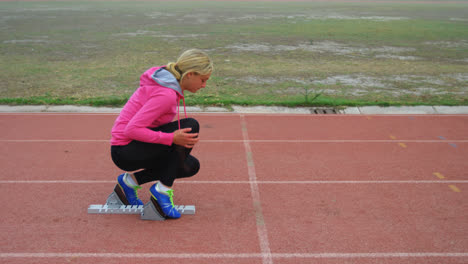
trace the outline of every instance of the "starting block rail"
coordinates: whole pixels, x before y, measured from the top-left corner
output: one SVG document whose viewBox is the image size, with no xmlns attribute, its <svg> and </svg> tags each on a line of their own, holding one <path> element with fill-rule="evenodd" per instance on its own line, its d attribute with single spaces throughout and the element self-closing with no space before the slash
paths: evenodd
<svg viewBox="0 0 468 264">
<path fill-rule="evenodd" d="M 88 211 L 89 214 L 139 214 L 143 213 L 144 209 L 144 205 L 134 206 L 136 205 L 121 205 L 118 209 L 114 206 L 110 206 L 106 204 L 105 205 L 99 204 L 93 204 L 89 206 Z M 195 206 L 191 205 L 175 205 L 176 209 L 182 214 L 191 215 L 195 214 Z"/>
<path fill-rule="evenodd" d="M 147 204 L 143 205 L 126 205 L 122 200 L 128 203 L 123 195 L 122 191 L 117 184 L 113 192 L 109 195 L 105 205 L 99 204 L 93 204 L 88 207 L 88 214 L 140 214 L 142 220 L 164 221 L 166 219 L 156 201 L 150 200 Z M 181 214 L 186 215 L 195 215 L 195 205 L 176 205 L 175 207 Z"/>
</svg>

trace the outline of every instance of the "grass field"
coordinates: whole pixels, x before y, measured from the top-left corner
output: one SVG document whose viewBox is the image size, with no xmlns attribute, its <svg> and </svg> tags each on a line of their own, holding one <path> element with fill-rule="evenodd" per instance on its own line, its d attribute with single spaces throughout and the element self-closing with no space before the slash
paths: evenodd
<svg viewBox="0 0 468 264">
<path fill-rule="evenodd" d="M 187 104 L 202 105 L 256 104 L 293 106 L 304 105 L 416 105 L 423 104 L 454 105 L 468 105 L 468 1 L 444 4 L 426 3 L 342 3 L 296 2 L 292 3 L 270 2 L 121 2 L 117 1 L 21 2 L 0 2 L 0 104 L 67 104 L 122 105 L 137 87 L 141 73 L 148 68 L 175 60 L 182 50 L 195 47 L 207 51 L 214 60 L 216 69 L 206 88 L 197 94 L 187 94 Z"/>
</svg>

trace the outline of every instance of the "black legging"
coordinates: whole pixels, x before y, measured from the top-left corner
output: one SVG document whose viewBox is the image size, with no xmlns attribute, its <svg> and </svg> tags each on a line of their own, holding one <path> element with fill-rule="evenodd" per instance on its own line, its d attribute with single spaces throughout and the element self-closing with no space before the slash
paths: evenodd
<svg viewBox="0 0 468 264">
<path fill-rule="evenodd" d="M 111 146 L 111 155 L 114 162 L 119 168 L 125 171 L 132 171 L 144 169 L 134 174 L 139 185 L 149 182 L 158 180 L 167 186 L 171 187 L 176 179 L 188 177 L 195 175 L 200 170 L 200 164 L 198 160 L 190 154 L 192 149 L 173 144 L 169 146 L 161 144 L 147 143 L 133 140 L 128 145 L 122 146 Z M 193 128 L 189 133 L 199 133 L 199 125 L 198 121 L 192 118 L 180 119 L 180 128 Z M 178 122 L 176 121 L 152 129 L 152 130 L 170 133 L 178 130 Z"/>
</svg>

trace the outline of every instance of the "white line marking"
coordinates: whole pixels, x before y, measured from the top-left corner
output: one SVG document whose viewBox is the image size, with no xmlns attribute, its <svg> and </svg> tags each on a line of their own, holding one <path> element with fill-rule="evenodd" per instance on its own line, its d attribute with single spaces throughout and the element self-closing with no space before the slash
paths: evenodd
<svg viewBox="0 0 468 264">
<path fill-rule="evenodd" d="M 48 139 L 39 139 L 21 140 L 6 140 L 0 139 L 0 142 L 22 142 L 26 143 L 37 142 L 46 142 L 44 143 L 53 142 L 105 142 L 110 143 L 110 139 L 106 140 L 87 140 L 69 139 L 56 139 L 52 140 Z"/>
<path fill-rule="evenodd" d="M 177 184 L 443 184 L 454 183 L 467 184 L 468 180 L 420 180 L 382 180 L 380 181 L 376 180 L 368 181 L 364 180 L 358 181 L 346 180 L 324 181 L 325 180 L 309 181 L 236 181 L 204 181 L 182 180 L 177 182 Z M 116 180 L 0 180 L 0 184 L 97 184 L 102 183 L 109 184 L 107 183 L 115 184 Z"/>
<path fill-rule="evenodd" d="M 468 180 L 447 180 L 443 181 L 439 180 L 380 180 L 382 181 L 374 180 L 370 181 L 363 180 L 359 181 L 347 180 L 343 180 L 327 181 L 323 180 L 309 181 L 260 181 L 254 181 L 256 182 L 248 181 L 178 181 L 177 184 L 250 184 L 254 183 L 255 184 L 436 184 L 459 183 L 468 183 Z"/>
<path fill-rule="evenodd" d="M 0 112 L 0 116 L 12 116 L 16 115 L 21 116 L 29 116 L 27 115 L 36 116 L 40 115 L 47 116 L 65 116 L 63 115 L 70 116 L 118 116 L 121 110 L 113 112 L 81 112 L 83 113 L 77 112 Z M 196 111 L 187 114 L 190 116 L 222 116 L 220 115 L 229 116 L 238 116 L 242 113 L 226 112 L 194 112 Z M 294 114 L 282 113 L 278 113 L 278 115 L 296 115 Z M 305 114 L 297 114 L 298 116 Z"/>
<path fill-rule="evenodd" d="M 19 180 L 0 180 L 0 184 L 89 184 L 108 183 L 112 183 L 116 184 L 116 181 L 107 181 L 101 180 L 103 181 L 97 180 L 23 180 L 25 181 Z"/>
<path fill-rule="evenodd" d="M 1 114 L 0 112 L 0 116 L 12 116 L 16 115 L 23 116 L 29 116 L 27 115 L 36 116 L 40 115 L 49 116 L 103 116 L 118 116 L 119 112 L 112 113 L 112 112 L 108 113 L 100 112 L 102 113 L 96 112 L 98 113 L 87 113 L 67 112 L 9 112 L 11 113 L 6 112 L 2 112 Z"/>
<path fill-rule="evenodd" d="M 270 143 L 394 143 L 395 140 L 360 140 L 359 139 L 355 140 L 342 140 L 338 139 L 332 140 L 334 139 L 326 140 L 295 140 L 282 139 L 274 140 L 260 140 L 250 139 L 248 140 L 200 140 L 200 142 L 221 143 L 230 142 L 235 143 L 239 142 Z M 423 143 L 447 143 L 447 141 L 439 140 L 413 140 L 410 139 L 406 140 L 398 140 L 398 142 Z M 468 140 L 451 140 L 451 142 L 464 143 L 468 143 Z"/>
<path fill-rule="evenodd" d="M 201 253 L 0 253 L 0 258 L 70 258 L 77 257 L 100 258 L 191 258 L 195 259 L 206 258 L 259 258 L 263 255 L 259 253 Z"/>
<path fill-rule="evenodd" d="M 104 253 L 35 253 L 22 252 L 18 253 L 0 253 L 0 258 L 74 258 L 78 257 L 83 258 L 109 258 L 113 259 L 128 258 L 166 258 L 181 259 L 183 258 L 198 259 L 231 258 L 263 258 L 267 257 L 274 258 L 337 258 L 343 259 L 362 258 L 419 258 L 440 257 L 444 258 L 463 257 L 468 257 L 468 253 L 464 252 L 426 252 L 422 253 L 416 252 L 394 252 L 372 253 L 267 253 L 184 253 Z"/>
<path fill-rule="evenodd" d="M 256 175 L 255 167 L 252 155 L 252 151 L 248 139 L 249 139 L 246 121 L 244 115 L 240 115 L 241 128 L 244 141 L 245 152 L 248 165 L 248 169 L 249 179 L 254 208 L 256 216 L 256 223 L 260 246 L 261 251 L 263 255 L 262 260 L 262 264 L 272 264 L 273 260 L 271 256 L 271 252 L 268 239 L 268 234 L 262 211 L 260 195 L 257 182 Z"/>
<path fill-rule="evenodd" d="M 400 258 L 423 257 L 468 257 L 468 253 L 435 253 L 431 252 L 419 253 L 408 253 L 391 252 L 387 253 L 276 253 L 272 254 L 274 258 Z"/>
</svg>

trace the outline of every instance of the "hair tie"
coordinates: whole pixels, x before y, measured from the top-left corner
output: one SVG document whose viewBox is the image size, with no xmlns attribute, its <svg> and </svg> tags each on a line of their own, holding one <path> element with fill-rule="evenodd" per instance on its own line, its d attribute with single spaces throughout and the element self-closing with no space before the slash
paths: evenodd
<svg viewBox="0 0 468 264">
<path fill-rule="evenodd" d="M 177 65 L 174 67 L 177 72 L 181 75 L 182 75 L 182 72 Z"/>
</svg>

